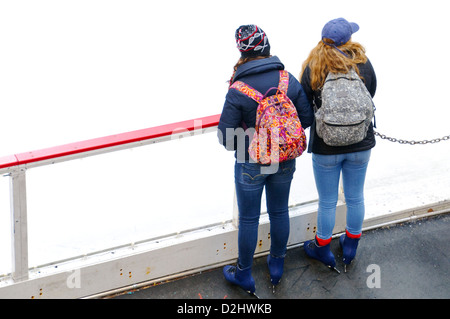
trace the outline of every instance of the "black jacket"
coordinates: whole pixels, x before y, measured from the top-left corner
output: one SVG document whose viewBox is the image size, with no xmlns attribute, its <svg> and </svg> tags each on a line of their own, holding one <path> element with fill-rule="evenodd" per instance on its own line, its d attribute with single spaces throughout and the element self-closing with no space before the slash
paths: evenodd
<svg viewBox="0 0 450 319">
<path fill-rule="evenodd" d="M 370 125 L 366 138 L 360 142 L 352 145 L 335 147 L 327 145 L 317 134 L 315 128 L 315 121 L 310 130 L 310 138 L 308 148 L 308 152 L 325 155 L 330 155 L 348 153 L 368 150 L 374 147 L 376 143 L 373 128 L 373 124 Z M 365 64 L 359 64 L 358 67 L 365 84 L 372 97 L 375 95 L 377 85 L 377 81 L 375 72 L 369 59 Z M 312 106 L 314 105 L 318 108 L 320 108 L 322 103 L 321 98 L 321 90 L 311 90 L 310 69 L 308 66 L 304 71 L 301 81 L 301 83 Z"/>
<path fill-rule="evenodd" d="M 230 89 L 227 93 L 223 109 L 218 126 L 218 132 L 219 142 L 225 146 L 227 150 L 237 150 L 237 129 L 242 127 L 242 121 L 249 128 L 255 128 L 257 106 L 257 102 L 235 89 Z M 234 76 L 233 82 L 239 80 L 249 85 L 263 94 L 271 87 L 277 87 L 279 82 L 279 71 L 284 70 L 284 66 L 277 56 L 251 61 L 239 66 Z M 296 107 L 303 128 L 305 129 L 311 125 L 314 119 L 314 114 L 303 89 L 299 82 L 293 75 L 289 74 L 289 83 L 287 95 Z M 244 160 L 240 155 L 245 156 L 245 162 L 249 159 L 248 152 L 249 140 L 248 136 L 244 136 L 245 142 L 244 150 L 243 154 L 236 154 L 237 158 Z"/>
</svg>

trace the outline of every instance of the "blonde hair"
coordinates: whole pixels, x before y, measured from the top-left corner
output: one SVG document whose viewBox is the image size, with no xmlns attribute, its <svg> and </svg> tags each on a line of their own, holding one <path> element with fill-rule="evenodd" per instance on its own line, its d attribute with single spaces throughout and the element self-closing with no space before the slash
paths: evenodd
<svg viewBox="0 0 450 319">
<path fill-rule="evenodd" d="M 347 73 L 352 67 L 360 75 L 356 64 L 368 62 L 365 53 L 365 49 L 361 44 L 350 41 L 338 48 L 347 55 L 343 54 L 333 47 L 334 43 L 332 40 L 324 38 L 312 50 L 302 66 L 302 70 L 300 74 L 300 80 L 306 68 L 308 65 L 311 71 L 310 81 L 311 79 L 311 87 L 313 90 L 317 90 L 323 87 L 326 77 L 329 72 L 336 73 Z"/>
</svg>

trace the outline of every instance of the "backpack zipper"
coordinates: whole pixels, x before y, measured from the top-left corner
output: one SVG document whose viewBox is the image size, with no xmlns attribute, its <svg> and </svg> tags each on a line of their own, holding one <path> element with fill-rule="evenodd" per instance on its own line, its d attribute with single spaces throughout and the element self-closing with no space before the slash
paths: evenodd
<svg viewBox="0 0 450 319">
<path fill-rule="evenodd" d="M 329 126 L 338 127 L 346 126 L 350 127 L 353 126 L 357 126 L 365 122 L 365 120 L 363 120 L 361 121 L 356 123 L 350 124 L 339 124 L 329 123 L 324 121 L 325 124 Z"/>
</svg>

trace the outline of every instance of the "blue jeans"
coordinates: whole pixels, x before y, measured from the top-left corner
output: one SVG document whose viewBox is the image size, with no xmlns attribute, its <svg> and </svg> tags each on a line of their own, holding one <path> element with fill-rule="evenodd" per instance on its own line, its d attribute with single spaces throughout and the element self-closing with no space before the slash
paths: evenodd
<svg viewBox="0 0 450 319">
<path fill-rule="evenodd" d="M 344 193 L 347 207 L 346 226 L 347 231 L 351 234 L 357 235 L 361 233 L 365 213 L 364 194 L 364 186 L 366 173 L 371 154 L 371 150 L 366 151 L 334 155 L 328 155 L 312 154 L 314 175 L 319 198 L 317 236 L 321 239 L 327 240 L 332 236 L 332 232 L 335 225 L 335 216 L 338 197 L 339 179 L 342 171 Z"/>
<path fill-rule="evenodd" d="M 238 208 L 239 213 L 238 248 L 239 254 L 238 263 L 240 268 L 244 269 L 252 266 L 253 258 L 257 243 L 259 220 L 261 208 L 261 200 L 264 186 L 266 190 L 266 203 L 270 221 L 270 234 L 271 244 L 270 253 L 275 257 L 281 257 L 285 256 L 287 243 L 289 235 L 289 217 L 288 202 L 291 183 L 295 169 L 295 160 L 280 163 L 277 171 L 272 174 L 265 174 L 261 171 L 262 165 L 251 163 L 235 163 L 235 182 Z"/>
</svg>

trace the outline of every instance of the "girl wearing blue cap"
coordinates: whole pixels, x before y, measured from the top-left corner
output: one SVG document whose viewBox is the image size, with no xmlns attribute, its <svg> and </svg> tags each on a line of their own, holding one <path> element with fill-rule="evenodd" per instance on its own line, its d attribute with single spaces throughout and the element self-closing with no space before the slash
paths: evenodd
<svg viewBox="0 0 450 319">
<path fill-rule="evenodd" d="M 307 255 L 320 261 L 330 268 L 335 269 L 336 263 L 335 258 L 330 249 L 330 244 L 335 223 L 335 215 L 338 198 L 339 179 L 342 172 L 344 192 L 347 208 L 346 231 L 339 241 L 343 251 L 343 261 L 346 266 L 354 259 L 361 234 L 365 211 L 364 198 L 364 182 L 372 148 L 376 145 L 372 123 L 370 124 L 366 137 L 360 142 L 345 146 L 331 146 L 325 143 L 323 139 L 318 136 L 314 122 L 311 129 L 308 151 L 312 153 L 314 175 L 319 198 L 319 204 L 317 222 L 317 232 L 314 240 L 305 242 L 304 248 Z M 328 73 L 347 73 L 353 68 L 358 74 L 372 97 L 375 93 L 377 84 L 375 72 L 365 53 L 365 49 L 358 43 L 351 41 L 351 35 L 359 30 L 359 26 L 344 19 L 340 18 L 327 22 L 322 31 L 322 39 L 312 51 L 304 63 L 300 77 L 302 85 L 310 102 L 316 109 L 320 109 L 322 103 L 321 94 Z"/>
</svg>

